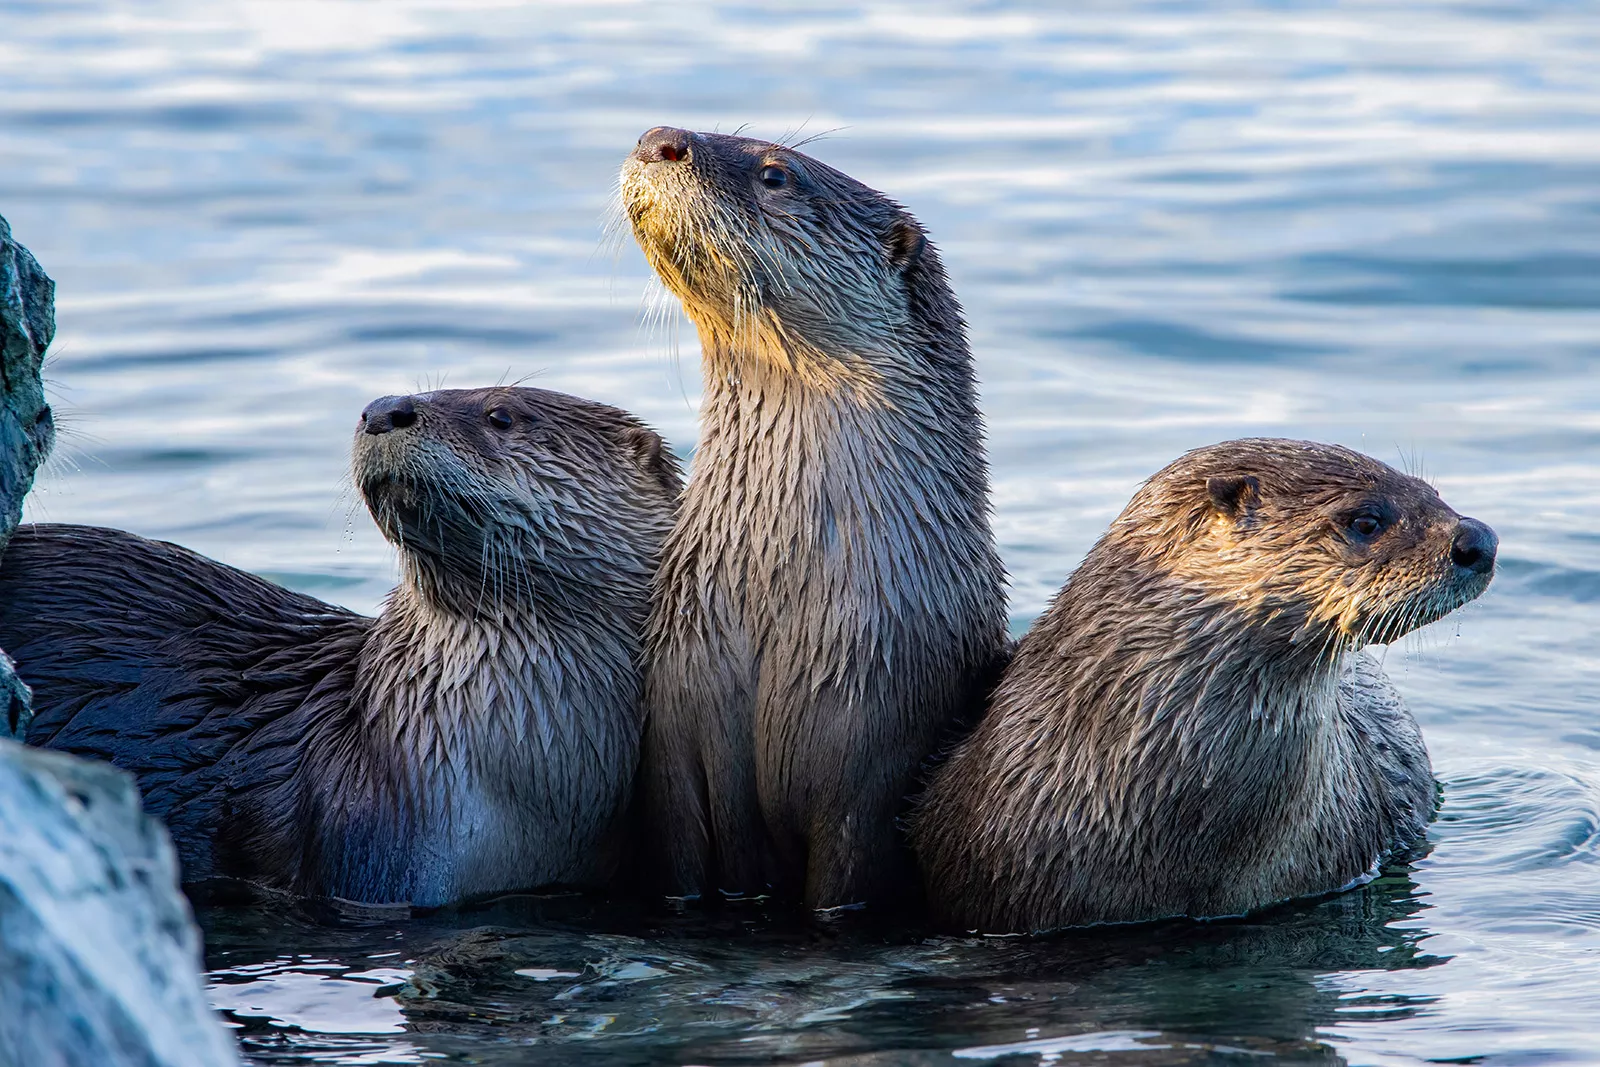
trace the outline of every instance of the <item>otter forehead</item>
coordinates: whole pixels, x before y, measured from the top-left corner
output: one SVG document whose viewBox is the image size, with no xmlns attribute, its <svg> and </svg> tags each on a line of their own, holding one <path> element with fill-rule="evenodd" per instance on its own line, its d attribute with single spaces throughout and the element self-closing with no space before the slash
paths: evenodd
<svg viewBox="0 0 1600 1067">
<path fill-rule="evenodd" d="M 1342 446 L 1290 439 L 1257 438 L 1229 441 L 1192 450 L 1153 476 L 1147 487 L 1163 496 L 1208 493 L 1211 479 L 1248 478 L 1254 481 L 1263 499 L 1272 499 L 1288 509 L 1299 503 L 1309 508 L 1358 496 L 1381 497 L 1403 510 L 1441 511 L 1453 515 L 1433 487 L 1421 479 L 1403 473 L 1371 457 Z"/>
<path fill-rule="evenodd" d="M 511 459 L 519 451 L 570 438 L 612 439 L 629 432 L 651 434 L 636 418 L 621 410 L 601 403 L 550 390 L 519 386 L 497 386 L 484 388 L 439 390 L 404 396 L 386 396 L 374 401 L 362 412 L 356 428 L 357 457 L 378 458 L 389 452 L 413 448 L 421 441 L 439 441 L 486 459 Z M 395 430 L 413 431 L 396 435 Z"/>
<path fill-rule="evenodd" d="M 530 420 L 552 420 L 559 425 L 591 427 L 604 430 L 614 430 L 640 424 L 632 416 L 614 407 L 556 391 L 524 386 L 495 386 L 482 388 L 437 390 L 416 395 L 411 399 L 425 404 L 441 415 L 477 426 L 484 423 L 490 413 L 497 409 Z"/>
<path fill-rule="evenodd" d="M 702 184 L 720 188 L 733 200 L 755 205 L 759 188 L 784 189 L 791 193 L 820 192 L 846 197 L 838 203 L 859 210 L 870 208 L 898 209 L 888 197 L 855 179 L 799 151 L 769 141 L 732 135 L 690 131 L 658 126 L 644 134 L 624 164 L 625 193 L 630 179 L 652 182 L 692 177 Z M 779 173 L 764 174 L 770 167 Z"/>
<path fill-rule="evenodd" d="M 549 390 L 518 386 L 444 390 L 375 399 L 362 413 L 355 431 L 353 469 L 363 494 L 384 490 L 384 482 L 403 481 L 416 490 L 470 484 L 477 495 L 542 493 L 543 482 L 581 483 L 584 495 L 627 496 L 645 508 L 671 504 L 680 488 L 677 463 L 661 437 L 627 412 L 608 405 Z"/>
</svg>

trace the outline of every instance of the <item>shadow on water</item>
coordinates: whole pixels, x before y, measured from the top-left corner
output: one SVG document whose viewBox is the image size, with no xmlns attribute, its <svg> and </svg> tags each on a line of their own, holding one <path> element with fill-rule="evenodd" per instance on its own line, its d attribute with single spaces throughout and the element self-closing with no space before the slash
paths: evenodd
<svg viewBox="0 0 1600 1067">
<path fill-rule="evenodd" d="M 414 917 L 398 911 L 213 907 L 201 909 L 216 1004 L 225 1007 L 254 1062 L 420 1062 L 422 1057 L 492 1065 L 529 1062 L 734 1065 L 776 1062 L 919 1063 L 1253 1063 L 1266 1054 L 1294 1063 L 1343 1063 L 1318 1032 L 1330 1026 L 1407 1017 L 1427 1008 L 1429 997 L 1363 997 L 1320 981 L 1326 973 L 1423 969 L 1446 961 L 1421 950 L 1423 900 L 1403 866 L 1353 892 L 1239 921 L 1109 928 L 1036 939 L 925 937 L 914 931 L 819 923 L 755 906 L 677 916 L 648 916 L 575 897 L 517 897 Z M 260 945 L 295 945 L 295 954 L 264 958 Z"/>
</svg>

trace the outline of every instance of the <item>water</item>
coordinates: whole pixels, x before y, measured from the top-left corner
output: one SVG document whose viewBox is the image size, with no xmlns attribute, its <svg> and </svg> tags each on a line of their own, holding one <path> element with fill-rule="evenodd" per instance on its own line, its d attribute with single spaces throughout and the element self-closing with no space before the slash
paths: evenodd
<svg viewBox="0 0 1600 1067">
<path fill-rule="evenodd" d="M 0 3 L 0 210 L 59 283 L 60 335 L 48 373 L 69 437 L 30 505 L 31 518 L 102 523 L 171 539 L 326 598 L 371 611 L 395 578 L 394 560 L 348 489 L 347 436 L 367 400 L 428 385 L 533 380 L 639 411 L 687 453 L 694 444 L 697 352 L 692 331 L 655 299 L 638 251 L 601 235 L 617 164 L 643 129 L 659 123 L 822 138 L 810 151 L 910 204 L 935 235 L 969 315 L 989 419 L 997 527 L 1021 629 L 1144 477 L 1185 448 L 1247 433 L 1342 441 L 1432 477 L 1452 504 L 1500 531 L 1503 570 L 1482 601 L 1387 652 L 1387 665 L 1422 721 L 1446 795 L 1428 857 L 1360 891 L 1243 923 L 1090 934 L 1038 944 L 809 929 L 756 913 L 702 926 L 589 915 L 575 902 L 528 901 L 419 919 L 214 908 L 204 913 L 215 992 L 258 1063 L 839 1061 L 855 1063 L 1546 1063 L 1600 1061 L 1594 1006 L 1600 995 L 1600 729 L 1596 723 L 1600 495 L 1600 10 L 1582 3 L 1004 5 L 801 5 L 770 10 L 685 4 L 234 0 Z"/>
</svg>

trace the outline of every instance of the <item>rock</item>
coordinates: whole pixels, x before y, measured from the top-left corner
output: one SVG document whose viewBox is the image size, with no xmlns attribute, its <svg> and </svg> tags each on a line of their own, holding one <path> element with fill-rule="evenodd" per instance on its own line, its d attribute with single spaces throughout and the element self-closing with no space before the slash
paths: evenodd
<svg viewBox="0 0 1600 1067">
<path fill-rule="evenodd" d="M 34 1067 L 225 1067 L 239 1062 L 233 1042 L 207 1003 L 200 973 L 199 935 L 179 886 L 176 855 L 164 827 L 143 812 L 134 779 L 110 765 L 0 741 L 0 1064 Z M 20 519 L 23 498 L 54 441 L 53 417 L 44 397 L 41 374 L 44 351 L 54 335 L 53 284 L 0 217 L 0 552 Z M 0 650 L 0 737 L 23 737 L 30 712 L 28 688 L 14 674 L 11 660 Z"/>
<path fill-rule="evenodd" d="M 54 334 L 53 284 L 28 251 L 14 242 L 7 221 L 0 216 L 0 553 L 4 549 L 21 515 L 22 501 L 32 484 L 34 474 L 54 444 L 54 419 L 45 400 L 41 375 L 44 353 Z M 0 737 L 22 737 L 31 714 L 28 690 L 14 674 L 10 660 L 0 651 Z"/>
<path fill-rule="evenodd" d="M 13 738 L 19 741 L 23 739 L 31 716 L 30 693 L 28 687 L 15 675 L 13 663 L 4 651 L 0 649 L 0 738 Z"/>
<path fill-rule="evenodd" d="M 0 216 L 0 552 L 20 518 L 23 498 L 31 486 L 35 472 L 54 444 L 54 421 L 45 399 L 41 375 L 44 353 L 54 335 L 53 284 L 29 252 L 13 241 L 8 223 Z"/>
<path fill-rule="evenodd" d="M 199 936 L 179 886 L 175 853 L 164 827 L 143 813 L 133 778 L 109 765 L 0 740 L 0 926 L 0 1063 L 48 1067 L 220 1067 L 239 1063 L 233 1042 L 209 1007 L 199 972 Z"/>
</svg>

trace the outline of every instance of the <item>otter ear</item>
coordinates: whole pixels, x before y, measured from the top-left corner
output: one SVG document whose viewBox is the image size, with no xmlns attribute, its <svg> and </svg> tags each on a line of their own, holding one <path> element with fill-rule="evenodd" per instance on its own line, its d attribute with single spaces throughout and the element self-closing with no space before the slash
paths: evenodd
<svg viewBox="0 0 1600 1067">
<path fill-rule="evenodd" d="M 1213 506 L 1221 513 L 1235 519 L 1243 517 L 1260 503 L 1260 487 L 1258 478 L 1250 475 L 1215 475 L 1207 480 L 1207 490 Z"/>
<path fill-rule="evenodd" d="M 640 426 L 627 426 L 621 432 L 622 441 L 630 449 L 643 469 L 661 483 L 664 488 L 675 493 L 681 488 L 681 477 L 677 460 L 662 437 L 650 429 Z"/>
<path fill-rule="evenodd" d="M 891 225 L 886 240 L 890 263 L 895 269 L 904 271 L 920 259 L 926 247 L 927 241 L 925 233 L 915 221 L 904 217 L 897 217 Z"/>
</svg>

